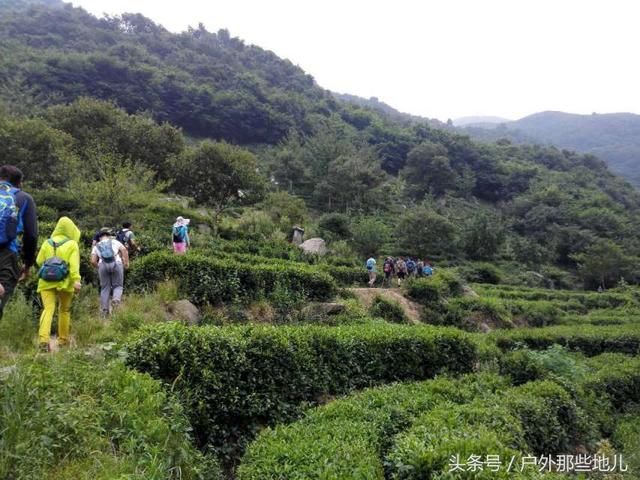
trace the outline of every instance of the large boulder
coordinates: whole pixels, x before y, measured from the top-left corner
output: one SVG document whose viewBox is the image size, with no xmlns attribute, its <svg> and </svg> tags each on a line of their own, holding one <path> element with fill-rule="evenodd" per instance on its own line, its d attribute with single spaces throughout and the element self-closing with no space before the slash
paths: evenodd
<svg viewBox="0 0 640 480">
<path fill-rule="evenodd" d="M 181 321 L 188 325 L 196 325 L 200 322 L 201 314 L 198 308 L 188 300 L 178 300 L 180 301 L 171 302 L 168 306 L 168 310 L 171 316 L 171 319 Z"/>
<path fill-rule="evenodd" d="M 300 248 L 307 254 L 325 255 L 327 252 L 326 242 L 320 238 L 313 238 L 307 240 L 300 245 Z"/>
</svg>

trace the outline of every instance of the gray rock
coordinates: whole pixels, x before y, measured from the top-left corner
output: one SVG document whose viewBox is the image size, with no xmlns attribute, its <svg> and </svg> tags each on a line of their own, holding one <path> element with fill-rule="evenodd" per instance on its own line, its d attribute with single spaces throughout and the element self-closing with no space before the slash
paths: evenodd
<svg viewBox="0 0 640 480">
<path fill-rule="evenodd" d="M 339 314 L 344 312 L 346 308 L 345 305 L 338 303 L 313 303 L 308 305 L 302 310 L 302 314 L 303 318 L 309 319 L 320 318 Z"/>
<path fill-rule="evenodd" d="M 198 308 L 188 300 L 178 300 L 180 301 L 171 302 L 168 307 L 168 310 L 173 320 L 178 320 L 188 325 L 196 325 L 200 322 L 201 314 Z"/>
<path fill-rule="evenodd" d="M 197 226 L 198 232 L 202 234 L 207 236 L 212 234 L 212 228 L 208 225 L 204 223 L 198 223 Z"/>
<path fill-rule="evenodd" d="M 479 296 L 471 287 L 467 285 L 463 285 L 462 290 L 462 296 L 465 297 L 474 298 L 478 298 Z"/>
<path fill-rule="evenodd" d="M 320 238 L 313 238 L 308 240 L 307 240 L 300 245 L 300 248 L 307 254 L 316 254 L 322 256 L 326 254 L 327 252 L 326 242 Z"/>
<path fill-rule="evenodd" d="M 488 333 L 492 330 L 486 322 L 484 322 L 479 325 L 479 331 L 483 333 Z"/>
</svg>

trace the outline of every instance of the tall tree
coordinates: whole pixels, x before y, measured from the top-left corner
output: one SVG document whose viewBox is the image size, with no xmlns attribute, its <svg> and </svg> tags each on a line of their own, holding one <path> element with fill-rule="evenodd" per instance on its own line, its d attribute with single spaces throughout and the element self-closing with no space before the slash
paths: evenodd
<svg viewBox="0 0 640 480">
<path fill-rule="evenodd" d="M 173 186 L 176 192 L 193 198 L 197 201 L 212 208 L 216 224 L 220 214 L 231 206 L 250 203 L 258 201 L 263 194 L 266 186 L 266 180 L 258 171 L 256 158 L 253 154 L 242 148 L 222 142 L 217 143 L 205 141 L 199 147 L 187 150 L 176 167 L 177 174 Z"/>
</svg>

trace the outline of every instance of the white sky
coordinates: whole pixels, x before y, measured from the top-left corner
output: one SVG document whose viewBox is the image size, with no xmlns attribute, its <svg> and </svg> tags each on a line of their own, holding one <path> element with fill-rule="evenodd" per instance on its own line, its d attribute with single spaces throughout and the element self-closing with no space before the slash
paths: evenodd
<svg viewBox="0 0 640 480">
<path fill-rule="evenodd" d="M 640 112 L 640 63 L 638 59 L 640 2 L 629 0 L 390 0 L 270 0 L 188 0 L 172 1 L 150 0 L 71 0 L 99 17 L 102 13 L 140 12 L 175 33 L 202 22 L 210 32 L 226 27 L 232 35 L 272 51 L 300 66 L 324 88 L 365 97 L 375 96 L 401 111 L 444 120 L 469 115 L 495 115 L 513 119 L 544 110 L 559 110 L 575 113 Z"/>
</svg>

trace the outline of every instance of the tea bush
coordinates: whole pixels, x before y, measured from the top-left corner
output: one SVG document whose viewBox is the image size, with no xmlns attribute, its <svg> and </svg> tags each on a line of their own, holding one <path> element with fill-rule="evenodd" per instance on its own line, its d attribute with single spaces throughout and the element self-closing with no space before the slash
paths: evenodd
<svg viewBox="0 0 640 480">
<path fill-rule="evenodd" d="M 422 304 L 427 306 L 436 304 L 451 296 L 459 296 L 462 292 L 462 282 L 459 277 L 449 270 L 439 270 L 431 277 L 414 278 L 410 279 L 405 285 L 405 290 L 408 297 Z"/>
<path fill-rule="evenodd" d="M 64 480 L 125 478 L 132 479 L 219 479 L 219 471 L 214 461 L 198 452 L 191 444 L 190 428 L 179 404 L 165 393 L 159 383 L 144 375 L 128 370 L 120 363 L 94 363 L 86 358 L 68 353 L 21 361 L 14 372 L 0 382 L 0 477 L 6 480 L 52 478 Z"/>
<path fill-rule="evenodd" d="M 598 326 L 588 325 L 566 326 L 555 326 L 542 329 L 536 328 L 524 328 L 490 333 L 491 338 L 495 339 L 497 346 L 504 350 L 512 350 L 523 345 L 536 350 L 545 349 L 554 344 L 559 344 L 572 351 L 579 351 L 588 356 L 594 356 L 606 352 L 615 352 L 637 355 L 640 351 L 640 324 L 628 324 L 617 326 Z"/>
<path fill-rule="evenodd" d="M 486 394 L 506 388 L 507 384 L 502 378 L 491 375 L 464 375 L 460 380 L 441 378 L 427 382 L 392 385 L 367 390 L 314 409 L 299 421 L 289 425 L 281 425 L 263 430 L 255 441 L 250 444 L 237 471 L 238 480 L 256 480 L 282 478 L 292 479 L 331 478 L 355 478 L 384 480 L 385 474 L 381 454 L 391 448 L 394 435 L 409 426 L 415 417 L 443 402 L 464 403 L 470 402 L 477 395 Z"/>
<path fill-rule="evenodd" d="M 403 380 L 426 379 L 444 371 L 469 372 L 476 361 L 476 348 L 466 334 L 456 330 L 388 325 L 369 325 L 326 327 L 312 326 L 290 327 L 212 327 L 190 328 L 175 324 L 166 324 L 144 329 L 136 335 L 128 345 L 128 364 L 169 384 L 178 392 L 190 416 L 199 445 L 212 444 L 229 462 L 237 453 L 237 449 L 264 425 L 291 419 L 299 414 L 303 405 L 320 401 L 325 395 L 334 395 L 377 384 Z"/>
<path fill-rule="evenodd" d="M 437 478 L 448 471 L 451 456 L 455 453 L 464 461 L 471 455 L 498 455 L 502 458 L 517 459 L 532 452 L 539 455 L 565 451 L 580 438 L 579 432 L 590 428 L 580 425 L 580 410 L 562 387 L 551 382 L 536 382 L 506 390 L 500 396 L 488 395 L 466 404 L 444 403 L 418 417 L 410 428 L 396 437 L 394 444 L 386 459 L 391 479 L 408 479 Z M 505 468 L 498 472 L 485 471 L 469 478 L 512 478 L 513 474 Z M 528 472 L 523 472 L 523 478 L 535 478 L 539 471 L 535 468 Z"/>
<path fill-rule="evenodd" d="M 532 452 L 559 452 L 576 442 L 585 440 L 584 433 L 591 430 L 590 420 L 582 412 L 565 389 L 553 382 L 538 382 L 511 389 L 504 378 L 488 374 L 474 374 L 455 380 L 443 378 L 425 382 L 375 388 L 315 409 L 301 420 L 289 425 L 266 429 L 250 444 L 238 470 L 239 480 L 254 480 L 268 478 L 306 479 L 313 478 L 364 478 L 371 479 L 398 478 L 438 478 L 443 475 L 452 454 L 506 454 L 518 456 Z M 518 478 L 542 478 L 536 471 Z"/>
<path fill-rule="evenodd" d="M 331 277 L 309 266 L 288 264 L 278 265 L 257 265 L 246 263 L 239 263 L 228 259 L 214 260 L 198 255 L 179 256 L 163 253 L 153 253 L 133 263 L 127 277 L 127 284 L 138 290 L 150 288 L 170 278 L 178 281 L 181 293 L 187 296 L 196 304 L 218 304 L 227 302 L 256 300 L 271 295 L 279 288 L 300 293 L 306 298 L 314 300 L 328 300 L 336 293 L 335 283 Z"/>
<path fill-rule="evenodd" d="M 405 314 L 403 309 L 398 302 L 386 299 L 378 295 L 374 300 L 370 310 L 371 316 L 381 318 L 389 322 L 394 323 L 405 324 L 410 323 Z"/>
</svg>

